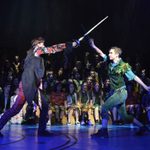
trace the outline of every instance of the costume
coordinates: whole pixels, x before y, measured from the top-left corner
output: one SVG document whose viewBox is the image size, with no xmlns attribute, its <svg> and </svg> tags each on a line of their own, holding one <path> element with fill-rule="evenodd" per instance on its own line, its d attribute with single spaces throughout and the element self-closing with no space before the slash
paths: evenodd
<svg viewBox="0 0 150 150">
<path fill-rule="evenodd" d="M 109 116 L 108 111 L 114 107 L 117 107 L 118 109 L 119 114 L 121 115 L 122 119 L 125 119 L 125 121 L 132 122 L 134 118 L 130 115 L 127 114 L 126 110 L 125 103 L 127 96 L 127 92 L 124 80 L 124 75 L 130 80 L 134 79 L 135 75 L 134 74 L 131 70 L 131 68 L 128 63 L 125 63 L 121 58 L 120 61 L 117 63 L 109 63 L 108 68 L 108 74 L 110 81 L 111 91 L 111 95 L 105 102 L 102 107 L 102 118 L 107 119 L 107 121 Z"/>
<path fill-rule="evenodd" d="M 19 85 L 19 93 L 16 99 L 16 101 L 12 107 L 6 111 L 0 119 L 0 131 L 10 119 L 10 118 L 14 116 L 18 113 L 19 113 L 26 101 L 28 102 L 28 105 L 32 107 L 32 102 L 34 99 L 35 95 L 36 95 L 39 88 L 40 82 L 44 75 L 45 70 L 44 66 L 44 62 L 42 57 L 39 56 L 42 54 L 49 54 L 62 51 L 67 48 L 72 48 L 72 43 L 61 43 L 63 44 L 54 45 L 50 47 L 47 47 L 37 48 L 33 46 L 33 48 L 28 51 L 27 56 L 25 59 L 24 66 L 24 72 L 23 70 L 21 81 Z M 42 106 L 40 114 L 39 125 L 39 130 L 38 128 L 39 133 L 43 131 L 45 131 L 46 127 L 47 118 L 48 114 L 48 101 L 45 96 L 41 89 L 40 92 L 42 104 Z M 35 52 L 38 53 L 38 57 L 34 54 Z"/>
</svg>

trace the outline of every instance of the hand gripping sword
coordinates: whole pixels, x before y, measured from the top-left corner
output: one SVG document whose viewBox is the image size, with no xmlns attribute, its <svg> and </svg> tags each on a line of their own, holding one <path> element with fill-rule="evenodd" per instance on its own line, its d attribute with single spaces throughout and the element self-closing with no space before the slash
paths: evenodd
<svg viewBox="0 0 150 150">
<path fill-rule="evenodd" d="M 80 41 L 78 42 L 82 41 L 85 37 L 86 36 L 89 34 L 98 26 L 108 18 L 108 16 L 107 16 L 99 22 L 93 27 L 88 31 L 81 37 L 76 41 Z"/>
</svg>

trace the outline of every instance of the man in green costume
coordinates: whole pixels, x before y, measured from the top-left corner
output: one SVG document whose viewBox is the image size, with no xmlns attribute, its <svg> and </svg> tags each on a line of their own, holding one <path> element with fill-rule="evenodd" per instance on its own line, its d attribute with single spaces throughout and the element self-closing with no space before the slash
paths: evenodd
<svg viewBox="0 0 150 150">
<path fill-rule="evenodd" d="M 150 87 L 144 84 L 142 80 L 132 72 L 130 65 L 122 60 L 120 56 L 122 52 L 122 51 L 120 48 L 116 47 L 112 47 L 109 51 L 109 58 L 110 62 L 108 65 L 108 74 L 110 81 L 111 90 L 113 91 L 111 96 L 107 99 L 102 107 L 102 128 L 96 133 L 91 136 L 96 137 L 94 136 L 103 137 L 108 137 L 108 130 L 107 128 L 108 124 L 108 120 L 109 116 L 108 111 L 114 107 L 117 107 L 120 115 L 125 121 L 130 123 L 132 122 L 138 126 L 139 128 L 138 132 L 135 134 L 140 135 L 142 135 L 149 130 L 148 129 L 146 126 L 145 126 L 135 118 L 127 113 L 125 103 L 127 97 L 127 93 L 126 86 L 124 80 L 124 74 L 128 79 L 129 80 L 134 80 L 142 86 L 145 90 L 150 91 Z M 95 49 L 98 54 L 106 61 L 107 61 L 107 56 L 94 44 L 94 40 L 92 39 L 90 39 L 90 46 L 94 49 Z"/>
</svg>

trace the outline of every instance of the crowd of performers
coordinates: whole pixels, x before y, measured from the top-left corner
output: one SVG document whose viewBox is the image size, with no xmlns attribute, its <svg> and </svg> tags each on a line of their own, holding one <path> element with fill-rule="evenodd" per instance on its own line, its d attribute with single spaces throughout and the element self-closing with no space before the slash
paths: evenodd
<svg viewBox="0 0 150 150">
<path fill-rule="evenodd" d="M 42 100 L 43 96 L 46 97 L 48 107 L 44 106 L 44 109 L 48 109 L 48 114 L 45 119 L 47 125 L 59 124 L 66 125 L 94 125 L 102 123 L 102 106 L 112 94 L 110 83 L 107 73 L 107 66 L 106 61 L 101 58 L 95 51 L 96 50 L 91 51 L 94 59 L 91 60 L 91 53 L 86 51 L 82 60 L 78 60 L 77 56 L 73 56 L 75 61 L 69 60 L 66 55 L 72 55 L 72 50 L 67 50 L 66 54 L 62 49 L 70 49 L 68 45 L 67 46 L 62 44 L 55 47 L 44 49 L 44 51 L 38 51 L 38 54 L 59 52 L 64 53 L 63 60 L 56 60 L 55 55 L 51 56 L 44 57 L 44 61 L 45 67 L 44 75 L 40 83 L 36 83 L 41 87 L 36 90 L 36 96 L 32 96 L 35 91 L 26 87 L 25 88 L 26 82 L 30 82 L 31 78 L 23 80 L 22 73 L 24 73 L 25 68 L 33 65 L 27 62 L 31 60 L 29 51 L 25 60 L 21 60 L 19 56 L 14 56 L 13 60 L 6 59 L 1 63 L 0 82 L 0 110 L 1 116 L 11 108 L 15 103 L 17 99 L 18 95 L 24 99 L 24 97 L 28 99 L 23 103 L 18 111 L 15 116 L 12 116 L 10 123 L 14 124 L 34 124 L 39 123 L 39 135 L 46 128 L 42 123 L 40 127 L 41 112 L 43 103 Z M 133 81 L 129 82 L 126 78 L 125 82 L 128 95 L 126 102 L 126 108 L 127 112 L 146 124 L 150 124 L 150 93 L 145 90 L 141 85 Z M 150 81 L 149 77 L 148 70 L 142 67 L 139 62 L 134 63 L 136 64 L 132 64 L 132 68 L 133 72 L 139 76 L 147 85 L 150 85 Z M 109 123 L 116 124 L 122 124 L 126 123 L 123 119 L 118 113 L 118 107 L 113 107 L 109 112 Z M 71 49 L 77 47 L 76 43 L 71 43 L 72 46 Z M 22 96 L 19 88 L 23 89 L 24 94 Z M 32 44 L 34 48 L 34 44 L 38 44 L 35 39 Z M 37 77 L 41 73 L 39 70 Z M 30 76 L 29 71 L 26 76 Z M 0 120 L 8 120 L 6 118 Z M 58 66 L 58 61 L 61 61 Z M 2 130 L 3 125 L 0 128 Z M 44 134 L 48 134 L 45 131 Z"/>
</svg>

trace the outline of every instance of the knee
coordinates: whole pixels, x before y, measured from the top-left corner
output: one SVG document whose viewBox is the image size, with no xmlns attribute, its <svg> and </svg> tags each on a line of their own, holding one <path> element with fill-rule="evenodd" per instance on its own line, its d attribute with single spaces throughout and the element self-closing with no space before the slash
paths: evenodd
<svg viewBox="0 0 150 150">
<path fill-rule="evenodd" d="M 121 116 L 124 122 L 127 123 L 132 123 L 134 118 L 132 115 L 128 115 L 127 113 L 123 113 Z"/>
</svg>

